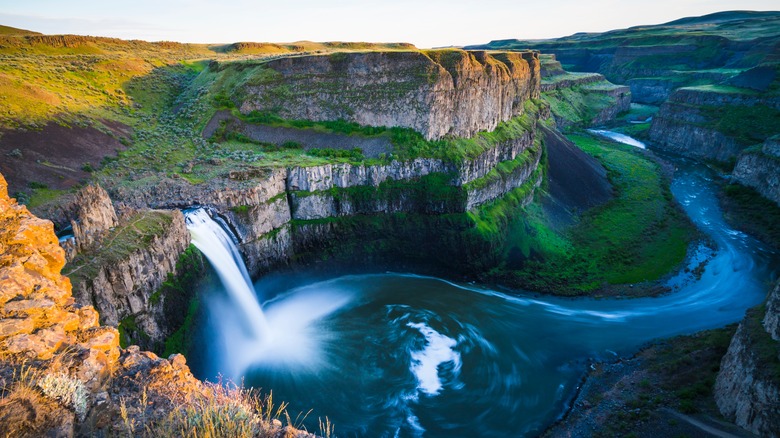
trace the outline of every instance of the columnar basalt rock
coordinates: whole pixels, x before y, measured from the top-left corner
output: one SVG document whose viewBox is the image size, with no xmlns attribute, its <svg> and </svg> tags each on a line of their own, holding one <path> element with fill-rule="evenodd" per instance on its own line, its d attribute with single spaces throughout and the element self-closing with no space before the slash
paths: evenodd
<svg viewBox="0 0 780 438">
<path fill-rule="evenodd" d="M 244 96 L 239 106 L 242 113 L 275 111 L 284 118 L 321 121 L 332 120 L 346 120 L 372 126 L 405 127 L 417 130 L 427 139 L 438 139 L 444 136 L 470 137 L 479 131 L 492 130 L 501 122 L 521 114 L 525 100 L 539 97 L 540 67 L 537 52 L 509 53 L 468 52 L 452 50 L 348 53 L 283 58 L 262 64 L 268 74 L 250 80 L 240 93 Z"/>
<path fill-rule="evenodd" d="M 742 184 L 753 188 L 766 198 L 772 200 L 780 206 L 780 136 L 776 136 L 767 140 L 759 150 L 747 150 L 740 154 L 739 158 L 732 174 L 733 179 Z"/>
<path fill-rule="evenodd" d="M 158 234 L 150 235 L 143 246 L 138 247 L 117 261 L 96 267 L 94 276 L 87 278 L 79 277 L 73 288 L 73 294 L 79 304 L 85 305 L 90 304 L 95 306 L 101 315 L 101 323 L 117 327 L 124 318 L 132 316 L 138 326 L 148 337 L 145 347 L 161 344 L 174 328 L 168 326 L 163 312 L 166 296 L 154 296 L 170 274 L 177 274 L 177 262 L 180 256 L 189 246 L 190 236 L 185 224 L 183 214 L 177 210 L 168 211 L 152 211 L 153 214 L 170 216 L 170 220 L 163 223 L 169 224 Z"/>
<path fill-rule="evenodd" d="M 78 250 L 88 249 L 99 243 L 109 230 L 117 225 L 118 221 L 115 209 L 107 192 L 98 185 L 89 185 L 78 192 L 74 205 L 74 217 L 71 221 L 73 232 Z"/>
<path fill-rule="evenodd" d="M 741 427 L 761 436 L 774 437 L 780 436 L 780 378 L 777 374 L 776 365 L 768 366 L 767 361 L 778 361 L 779 357 L 767 358 L 767 351 L 780 351 L 780 286 L 779 282 L 769 295 L 764 316 L 756 313 L 762 309 L 752 309 L 740 324 L 722 361 L 714 390 L 715 399 L 721 413 Z"/>
<path fill-rule="evenodd" d="M 0 432 L 26 435 L 67 436 L 110 436 L 130 433 L 132 428 L 152 430 L 170 419 L 169 414 L 178 409 L 189 408 L 197 412 L 201 400 L 208 399 L 210 404 L 231 403 L 232 408 L 238 400 L 226 400 L 228 393 L 221 387 L 201 383 L 192 375 L 183 356 L 177 353 L 165 360 L 134 345 L 124 350 L 119 347 L 119 333 L 114 327 L 99 326 L 99 315 L 92 306 L 79 306 L 72 297 L 70 280 L 60 272 L 65 263 L 64 252 L 60 247 L 51 222 L 37 218 L 7 195 L 7 182 L 0 174 L 0 360 L 0 369 L 7 392 L 0 403 Z M 64 407 L 67 402 L 40 390 L 43 377 L 64 380 L 71 386 L 58 390 L 75 392 L 78 386 L 86 391 L 78 394 L 78 405 Z M 307 433 L 257 419 L 246 418 L 271 436 L 314 437 Z M 16 415 L 15 405 L 22 403 L 24 415 Z M 27 384 L 27 390 L 16 391 Z"/>
</svg>

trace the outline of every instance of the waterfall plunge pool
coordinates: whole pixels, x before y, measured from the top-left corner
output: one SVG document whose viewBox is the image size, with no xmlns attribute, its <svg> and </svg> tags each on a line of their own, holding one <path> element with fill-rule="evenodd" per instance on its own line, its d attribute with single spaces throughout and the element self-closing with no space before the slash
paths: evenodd
<svg viewBox="0 0 780 438">
<path fill-rule="evenodd" d="M 205 292 L 205 314 L 194 344 L 203 347 L 189 355 L 190 365 L 198 377 L 212 379 L 221 374 L 237 382 L 273 392 L 276 399 L 289 402 L 290 413 L 313 411 L 308 427 L 316 431 L 316 417 L 328 417 L 340 436 L 519 436 L 539 434 L 562 413 L 590 359 L 606 359 L 632 352 L 649 340 L 723 326 L 741 319 L 746 309 L 763 301 L 777 257 L 754 239 L 727 226 L 717 206 L 713 176 L 707 168 L 685 159 L 674 159 L 678 169 L 671 190 L 693 221 L 719 246 L 698 281 L 679 285 L 675 293 L 656 298 L 624 299 L 568 299 L 505 294 L 493 290 L 457 284 L 439 279 L 406 274 L 354 275 L 314 282 L 283 291 L 261 305 L 255 304 L 269 287 L 267 278 L 252 285 L 238 266 L 223 284 Z M 217 242 L 225 246 L 220 262 L 211 262 L 217 272 L 233 269 L 224 265 L 241 263 L 233 241 L 208 214 L 188 211 L 187 218 L 194 242 L 211 261 Z M 226 235 L 215 239 L 201 234 L 222 232 Z"/>
</svg>

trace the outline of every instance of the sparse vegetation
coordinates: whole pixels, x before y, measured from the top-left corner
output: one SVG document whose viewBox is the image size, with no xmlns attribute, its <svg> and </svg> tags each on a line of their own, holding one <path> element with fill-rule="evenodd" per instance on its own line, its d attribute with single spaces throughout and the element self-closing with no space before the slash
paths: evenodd
<svg viewBox="0 0 780 438">
<path fill-rule="evenodd" d="M 726 219 L 734 227 L 753 235 L 776 248 L 780 248 L 780 206 L 765 198 L 753 189 L 739 184 L 728 184 L 723 186 L 718 197 Z"/>
<path fill-rule="evenodd" d="M 84 421 L 89 405 L 89 397 L 88 392 L 83 382 L 79 380 L 61 372 L 46 372 L 36 382 L 36 386 L 40 388 L 46 396 L 55 399 L 64 405 L 74 410 L 80 421 Z"/>
<path fill-rule="evenodd" d="M 82 281 L 90 281 L 96 277 L 97 269 L 104 266 L 112 266 L 117 262 L 123 260 L 132 252 L 145 247 L 150 243 L 152 239 L 163 234 L 170 224 L 172 220 L 170 213 L 155 211 L 145 211 L 135 215 L 123 226 L 116 227 L 104 240 L 100 248 L 93 251 L 82 252 L 71 262 L 67 265 L 63 271 L 72 281 L 77 284 Z"/>
</svg>

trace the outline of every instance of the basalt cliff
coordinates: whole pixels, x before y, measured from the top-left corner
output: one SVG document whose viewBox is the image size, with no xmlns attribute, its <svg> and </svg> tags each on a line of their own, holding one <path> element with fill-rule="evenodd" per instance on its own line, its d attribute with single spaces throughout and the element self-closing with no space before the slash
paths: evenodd
<svg viewBox="0 0 780 438">
<path fill-rule="evenodd" d="M 280 422 L 263 421 L 243 393 L 203 383 L 193 377 L 180 354 L 164 359 L 133 346 L 126 349 L 119 348 L 119 334 L 115 328 L 98 324 L 99 315 L 92 306 L 80 306 L 71 295 L 71 282 L 59 272 L 65 263 L 65 252 L 59 245 L 51 222 L 34 217 L 27 209 L 8 197 L 6 180 L 0 175 L 0 313 L 0 379 L 4 392 L 0 407 L 0 433 L 7 436 L 105 436 L 168 433 L 187 427 L 188 410 L 206 418 L 222 409 L 246 416 L 247 425 L 266 436 L 310 436 L 291 428 L 282 429 Z"/>
<path fill-rule="evenodd" d="M 750 310 L 745 318 L 740 324 L 726 354 L 722 360 L 714 391 L 715 399 L 722 414 L 740 426 L 760 436 L 775 437 L 780 436 L 780 370 L 780 282 L 769 294 L 766 304 Z"/>
<path fill-rule="evenodd" d="M 489 53 L 480 51 L 440 50 L 433 51 L 342 53 L 325 56 L 290 57 L 264 63 L 264 74 L 253 77 L 242 87 L 238 104 L 241 112 L 262 111 L 276 111 L 282 118 L 310 120 L 345 120 L 371 126 L 395 126 L 415 129 L 427 139 L 436 139 L 446 136 L 469 137 L 480 131 L 492 131 L 499 123 L 521 114 L 526 100 L 539 97 L 539 61 L 537 52 L 510 53 Z"/>
</svg>

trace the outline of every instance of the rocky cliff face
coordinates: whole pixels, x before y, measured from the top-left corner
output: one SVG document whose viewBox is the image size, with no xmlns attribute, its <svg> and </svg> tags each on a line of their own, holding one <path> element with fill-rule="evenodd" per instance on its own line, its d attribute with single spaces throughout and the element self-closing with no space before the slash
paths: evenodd
<svg viewBox="0 0 780 438">
<path fill-rule="evenodd" d="M 72 224 L 74 237 L 60 243 L 68 252 L 69 263 L 65 270 L 73 282 L 73 295 L 80 305 L 93 305 L 101 313 L 101 323 L 117 327 L 123 320 L 132 319 L 132 326 L 138 328 L 144 337 L 135 340 L 146 348 L 159 347 L 175 327 L 170 327 L 164 314 L 165 298 L 159 291 L 169 275 L 179 275 L 176 268 L 179 257 L 189 245 L 189 234 L 186 228 L 183 215 L 178 211 L 129 211 L 119 220 L 108 193 L 98 185 L 91 185 L 78 192 L 71 204 L 62 210 L 65 217 Z"/>
<path fill-rule="evenodd" d="M 769 111 L 780 111 L 780 100 L 776 97 L 730 92 L 721 92 L 717 90 L 693 88 L 683 88 L 674 92 L 666 103 L 662 105 L 659 111 L 653 120 L 649 133 L 651 139 L 657 147 L 691 157 L 715 160 L 723 162 L 732 162 L 747 145 L 744 140 L 720 131 L 720 122 L 724 114 L 733 111 L 751 111 L 756 108 L 765 108 Z M 740 123 L 746 126 L 751 122 L 751 117 L 747 116 Z M 731 130 L 741 130 L 740 126 L 731 126 Z"/>
<path fill-rule="evenodd" d="M 163 313 L 166 297 L 159 294 L 155 295 L 170 274 L 174 275 L 178 274 L 176 267 L 179 257 L 189 246 L 190 238 L 182 213 L 176 209 L 168 211 L 147 211 L 131 217 L 126 227 L 131 228 L 139 221 L 153 220 L 162 225 L 155 233 L 146 233 L 143 237 L 143 245 L 139 245 L 116 259 L 96 258 L 106 263 L 98 262 L 96 266 L 90 266 L 88 262 L 76 259 L 76 266 L 67 270 L 74 281 L 73 293 L 78 303 L 84 305 L 94 305 L 101 315 L 101 324 L 117 326 L 128 317 L 133 318 L 134 322 L 150 339 L 137 339 L 148 348 L 161 345 L 174 328 L 169 326 Z M 125 239 L 124 235 L 132 230 L 120 230 L 115 239 Z M 81 275 L 80 270 L 88 270 L 90 275 Z M 107 251 L 117 251 L 109 245 Z"/>
<path fill-rule="evenodd" d="M 742 184 L 753 188 L 765 197 L 780 205 L 780 135 L 767 140 L 760 148 L 745 150 L 739 157 L 732 174 L 732 178 Z"/>
<path fill-rule="evenodd" d="M 166 360 L 132 346 L 125 350 L 119 347 L 119 334 L 115 328 L 98 325 L 99 316 L 92 306 L 79 306 L 72 297 L 70 280 L 59 272 L 66 262 L 50 221 L 38 219 L 8 197 L 6 180 L 0 174 L 0 372 L 5 390 L 0 398 L 0 433 L 6 436 L 94 436 L 134 435 L 142 430 L 155 435 L 161 430 L 183 430 L 188 415 L 201 416 L 207 408 L 228 410 L 243 415 L 243 427 L 272 436 L 311 437 L 308 433 L 261 420 L 251 403 L 241 392 L 201 383 L 191 374 L 182 355 L 173 355 Z"/>
<path fill-rule="evenodd" d="M 300 246 L 298 240 L 313 240 L 304 236 L 304 227 L 294 226 L 296 221 L 327 220 L 365 215 L 387 215 L 395 213 L 434 215 L 466 212 L 522 186 L 531 187 L 525 195 L 529 199 L 541 176 L 537 171 L 543 150 L 536 135 L 539 121 L 550 117 L 549 109 L 543 106 L 526 115 L 528 127 L 506 140 L 498 142 L 467 159 L 453 163 L 437 158 L 419 158 L 407 161 L 393 161 L 375 164 L 339 163 L 304 167 L 272 168 L 244 167 L 198 185 L 191 184 L 185 180 L 165 178 L 151 186 L 111 188 L 111 194 L 117 201 L 134 208 L 182 208 L 197 205 L 210 206 L 230 225 L 240 241 L 239 245 L 250 272 L 254 275 L 286 264 L 296 259 L 295 248 Z M 320 242 L 327 240 L 327 236 L 321 236 Z"/>
<path fill-rule="evenodd" d="M 780 436 L 780 362 L 780 336 L 778 336 L 778 311 L 780 299 L 780 283 L 770 293 L 767 305 L 751 310 L 740 325 L 721 364 L 714 391 L 717 404 L 722 414 L 740 426 L 760 436 L 775 437 Z"/>
<path fill-rule="evenodd" d="M 239 106 L 242 112 L 261 111 L 275 111 L 283 118 L 321 121 L 330 120 L 345 120 L 372 126 L 405 127 L 417 130 L 428 139 L 437 139 L 446 135 L 469 137 L 479 131 L 492 130 L 501 122 L 521 114 L 525 100 L 539 96 L 539 55 L 533 52 L 492 54 L 457 50 L 429 51 L 345 53 L 317 56 L 290 57 L 267 62 L 262 77 L 252 78 L 240 93 L 244 96 Z"/>
<path fill-rule="evenodd" d="M 769 294 L 767 301 L 763 324 L 766 331 L 775 341 L 780 341 L 780 282 L 775 290 Z"/>
<path fill-rule="evenodd" d="M 109 197 L 103 188 L 98 185 L 90 185 L 79 191 L 75 205 L 74 218 L 71 223 L 75 240 L 79 250 L 89 249 L 100 242 L 110 229 L 116 226 L 118 222 L 117 216 Z"/>
</svg>

